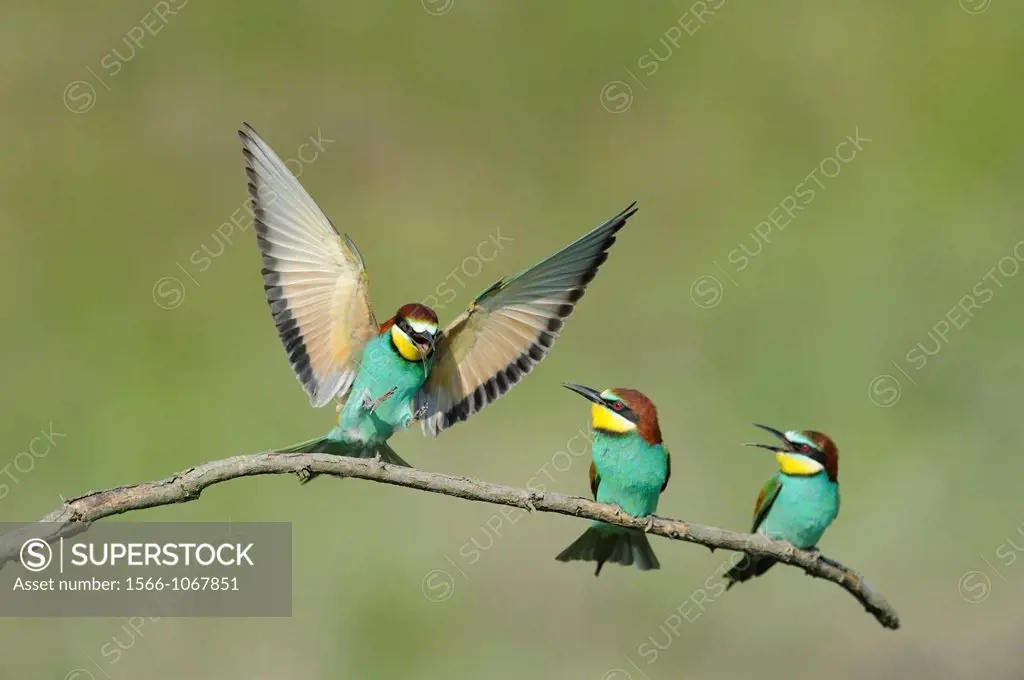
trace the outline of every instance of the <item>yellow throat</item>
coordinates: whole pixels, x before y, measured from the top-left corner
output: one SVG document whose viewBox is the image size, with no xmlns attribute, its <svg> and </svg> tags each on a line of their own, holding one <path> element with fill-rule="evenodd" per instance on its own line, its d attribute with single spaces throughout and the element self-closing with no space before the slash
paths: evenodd
<svg viewBox="0 0 1024 680">
<path fill-rule="evenodd" d="M 396 325 L 392 325 L 391 330 L 392 339 L 401 356 L 408 361 L 420 361 L 422 358 L 420 352 L 405 332 Z"/>
<path fill-rule="evenodd" d="M 823 466 L 819 463 L 805 456 L 791 454 L 781 451 L 775 453 L 781 470 L 785 474 L 795 476 L 807 476 L 816 474 L 822 470 Z"/>
<path fill-rule="evenodd" d="M 625 433 L 636 429 L 636 425 L 630 421 L 606 407 L 593 402 L 592 407 L 592 429 L 615 433 Z"/>
</svg>

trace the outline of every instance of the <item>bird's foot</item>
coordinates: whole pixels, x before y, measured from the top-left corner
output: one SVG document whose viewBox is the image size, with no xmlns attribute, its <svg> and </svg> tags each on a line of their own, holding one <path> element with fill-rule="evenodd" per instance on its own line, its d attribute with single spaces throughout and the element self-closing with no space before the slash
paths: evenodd
<svg viewBox="0 0 1024 680">
<path fill-rule="evenodd" d="M 296 476 L 298 477 L 300 484 L 305 484 L 312 480 L 316 475 L 311 469 L 307 467 L 303 467 L 296 471 Z"/>
<path fill-rule="evenodd" d="M 646 521 L 643 531 L 647 534 L 653 530 L 654 522 L 654 515 L 648 515 Z"/>
<path fill-rule="evenodd" d="M 368 393 L 364 393 L 362 405 L 364 409 L 367 413 L 373 413 L 378 407 L 389 399 L 396 391 L 398 387 L 392 387 L 391 389 L 376 399 L 370 401 Z"/>
</svg>

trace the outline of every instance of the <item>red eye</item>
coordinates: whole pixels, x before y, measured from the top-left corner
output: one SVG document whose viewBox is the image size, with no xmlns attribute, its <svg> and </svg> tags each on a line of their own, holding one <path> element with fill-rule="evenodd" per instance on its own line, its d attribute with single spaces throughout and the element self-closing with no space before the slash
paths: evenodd
<svg viewBox="0 0 1024 680">
<path fill-rule="evenodd" d="M 808 452 L 810 451 L 810 447 L 806 444 L 802 444 L 800 447 L 800 451 L 803 452 Z"/>
<path fill-rule="evenodd" d="M 613 405 L 614 410 L 619 411 L 621 411 L 623 407 L 623 403 L 621 402 L 615 402 Z"/>
</svg>

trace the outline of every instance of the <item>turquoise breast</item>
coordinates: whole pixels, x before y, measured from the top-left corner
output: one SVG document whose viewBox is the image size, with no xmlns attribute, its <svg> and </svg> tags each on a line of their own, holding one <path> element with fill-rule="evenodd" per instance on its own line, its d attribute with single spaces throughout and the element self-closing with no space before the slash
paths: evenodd
<svg viewBox="0 0 1024 680">
<path fill-rule="evenodd" d="M 839 485 L 829 480 L 825 474 L 810 476 L 788 476 L 780 473 L 782 487 L 758 531 L 779 539 L 788 541 L 798 548 L 810 548 L 816 546 L 822 535 L 838 514 L 839 506 Z"/>
<path fill-rule="evenodd" d="M 648 443 L 635 433 L 624 435 L 609 435 L 598 432 L 594 435 L 592 449 L 595 466 L 601 479 L 597 496 L 598 501 L 617 505 L 630 515 L 642 517 L 656 512 L 659 497 L 667 475 L 667 454 L 662 446 Z"/>
<path fill-rule="evenodd" d="M 370 340 L 364 351 L 363 358 L 372 357 L 362 364 L 338 419 L 338 425 L 335 429 L 342 439 L 366 442 L 384 442 L 397 430 L 408 426 L 413 417 L 412 406 L 413 400 L 425 381 L 429 371 L 429 362 L 408 362 L 395 351 L 387 334 Z M 371 412 L 367 412 L 365 402 L 375 402 L 380 400 Z"/>
</svg>

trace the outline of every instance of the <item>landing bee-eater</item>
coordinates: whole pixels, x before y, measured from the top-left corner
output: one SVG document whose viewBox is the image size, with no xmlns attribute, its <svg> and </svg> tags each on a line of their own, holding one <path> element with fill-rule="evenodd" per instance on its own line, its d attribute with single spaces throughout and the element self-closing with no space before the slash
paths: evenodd
<svg viewBox="0 0 1024 680">
<path fill-rule="evenodd" d="M 784 433 L 771 427 L 754 424 L 776 436 L 783 446 L 754 443 L 746 444 L 774 451 L 780 470 L 763 485 L 755 505 L 752 532 L 764 534 L 772 538 L 787 541 L 797 548 L 815 549 L 824 532 L 838 515 L 840 502 L 838 479 L 838 450 L 834 442 L 825 434 L 817 431 L 788 431 Z M 728 588 L 735 584 L 763 574 L 776 562 L 770 558 L 748 555 L 727 574 Z"/>
<path fill-rule="evenodd" d="M 656 512 L 659 497 L 666 487 L 670 476 L 670 455 L 662 440 L 656 409 L 651 400 L 637 390 L 622 388 L 608 389 L 602 392 L 574 384 L 563 385 L 591 401 L 592 449 L 593 460 L 590 467 L 590 484 L 593 497 L 599 502 L 616 505 L 629 515 L 642 518 Z M 660 565 L 644 532 L 596 521 L 582 536 L 555 558 L 560 561 L 596 561 L 595 576 L 599 575 L 604 563 L 609 562 L 627 566 L 635 564 L 641 570 L 659 569 Z"/>
<path fill-rule="evenodd" d="M 247 123 L 240 129 L 257 240 L 262 253 L 264 289 L 274 321 L 293 369 L 315 408 L 337 400 L 338 423 L 327 435 L 282 450 L 381 458 L 388 463 L 407 465 L 386 443 L 394 432 L 420 420 L 423 433 L 432 436 L 464 420 L 505 394 L 545 357 L 615 241 L 616 234 L 636 211 L 633 205 L 553 255 L 517 275 L 498 280 L 473 300 L 468 309 L 441 331 L 435 311 L 420 303 L 405 304 L 386 322 L 378 324 L 369 301 L 367 270 L 354 242 L 335 227 L 276 154 Z"/>
</svg>

